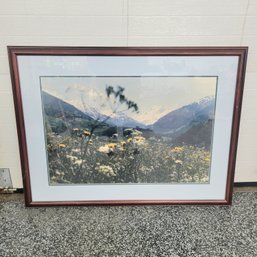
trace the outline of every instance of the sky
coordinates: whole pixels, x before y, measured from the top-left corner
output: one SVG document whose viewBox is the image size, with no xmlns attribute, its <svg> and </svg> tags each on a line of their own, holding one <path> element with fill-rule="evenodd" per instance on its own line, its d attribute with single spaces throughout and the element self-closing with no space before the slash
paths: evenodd
<svg viewBox="0 0 257 257">
<path fill-rule="evenodd" d="M 126 115 L 144 124 L 149 125 L 153 123 L 166 114 L 183 106 L 199 100 L 204 97 L 209 96 L 215 96 L 216 92 L 217 77 L 41 77 L 41 86 L 42 90 L 71 104 L 82 111 L 86 111 L 93 108 L 102 114 L 111 115 L 117 108 L 117 112 L 124 111 Z M 126 109 L 125 105 L 121 105 L 112 99 L 108 100 L 105 91 L 106 86 L 120 86 L 124 88 L 124 94 L 128 100 L 134 101 L 139 106 L 139 112 L 137 113 Z"/>
</svg>

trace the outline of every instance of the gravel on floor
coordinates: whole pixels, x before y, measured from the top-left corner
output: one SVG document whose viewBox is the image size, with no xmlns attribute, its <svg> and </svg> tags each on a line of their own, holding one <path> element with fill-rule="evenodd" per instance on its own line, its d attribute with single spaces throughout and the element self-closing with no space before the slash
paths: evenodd
<svg viewBox="0 0 257 257">
<path fill-rule="evenodd" d="M 64 207 L 28 208 L 24 207 L 23 195 L 0 195 L 0 257 L 44 257 L 78 257 L 82 256 L 99 257 L 198 257 L 257 257 L 257 192 L 235 192 L 232 206 L 116 206 L 94 207 Z"/>
</svg>

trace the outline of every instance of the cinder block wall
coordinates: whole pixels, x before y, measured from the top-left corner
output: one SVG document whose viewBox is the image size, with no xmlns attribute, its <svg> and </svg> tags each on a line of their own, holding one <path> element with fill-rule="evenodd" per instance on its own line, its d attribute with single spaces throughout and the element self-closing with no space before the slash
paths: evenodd
<svg viewBox="0 0 257 257">
<path fill-rule="evenodd" d="M 11 84 L 6 45 L 38 45 L 61 46 L 241 46 L 249 46 L 249 53 L 241 123 L 237 164 L 236 169 L 236 182 L 257 181 L 257 0 L 218 0 L 214 1 L 198 0 L 96 0 L 43 0 L 0 0 L 0 167 L 10 168 L 14 187 L 22 187 L 20 163 L 13 102 L 12 97 Z"/>
</svg>

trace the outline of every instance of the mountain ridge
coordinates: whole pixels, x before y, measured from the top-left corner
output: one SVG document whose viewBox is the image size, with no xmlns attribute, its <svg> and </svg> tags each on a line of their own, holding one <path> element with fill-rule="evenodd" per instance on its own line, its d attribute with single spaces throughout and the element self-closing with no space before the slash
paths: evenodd
<svg viewBox="0 0 257 257">
<path fill-rule="evenodd" d="M 113 118 L 100 113 L 95 109 L 93 108 L 89 111 L 83 112 L 74 106 L 48 93 L 43 91 L 42 96 L 47 123 L 51 128 L 52 131 L 58 133 L 64 133 L 69 128 L 81 128 L 88 129 L 97 124 L 96 134 L 101 135 L 112 136 L 112 134 L 117 132 L 118 128 L 138 128 L 149 136 L 156 136 L 165 138 L 173 143 L 178 145 L 185 144 L 193 144 L 207 148 L 210 146 L 211 142 L 214 111 L 214 97 L 206 97 L 177 109 L 163 116 L 152 125 L 148 126 L 141 123 L 129 117 L 124 113 L 116 113 Z"/>
<path fill-rule="evenodd" d="M 162 117 L 155 122 L 151 126 L 156 133 L 165 134 L 172 134 L 188 126 L 194 122 L 204 122 L 209 119 L 213 119 L 214 113 L 214 97 L 209 96 L 201 99 L 197 101 L 172 111 Z"/>
</svg>

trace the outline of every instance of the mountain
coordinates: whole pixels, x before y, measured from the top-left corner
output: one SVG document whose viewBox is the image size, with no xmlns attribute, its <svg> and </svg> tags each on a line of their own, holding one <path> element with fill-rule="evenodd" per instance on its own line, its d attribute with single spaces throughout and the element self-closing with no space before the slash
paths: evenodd
<svg viewBox="0 0 257 257">
<path fill-rule="evenodd" d="M 103 114 L 99 113 L 96 109 L 92 108 L 89 109 L 84 112 L 78 109 L 72 105 L 48 93 L 43 91 L 42 96 L 43 103 L 44 107 L 45 119 L 47 122 L 48 129 L 56 133 L 64 133 L 68 128 L 77 128 L 90 129 L 97 124 L 97 129 L 93 132 L 100 135 L 110 136 L 115 133 L 117 133 L 117 127 L 130 128 L 134 128 L 147 129 L 147 126 L 129 117 L 124 113 L 117 113 L 109 117 Z"/>
<path fill-rule="evenodd" d="M 45 119 L 47 122 L 47 128 L 56 133 L 61 133 L 65 132 L 69 128 L 78 128 L 89 129 L 96 124 L 95 119 L 84 113 L 72 105 L 44 91 L 43 90 L 42 97 L 43 105 L 44 107 Z M 104 123 L 99 127 L 107 129 L 111 126 Z"/>
<path fill-rule="evenodd" d="M 213 123 L 214 117 L 214 112 L 215 104 L 214 97 L 206 97 L 196 102 L 194 102 L 188 105 L 182 107 L 169 113 L 161 118 L 156 122 L 152 126 L 155 133 L 167 137 L 171 138 L 174 145 L 194 145 L 199 147 L 203 147 L 209 150 L 211 146 L 212 134 Z"/>
<path fill-rule="evenodd" d="M 120 113 L 122 112 L 112 115 L 111 117 L 107 122 L 108 124 L 112 124 L 118 127 L 122 127 L 135 128 L 140 127 L 138 128 L 146 129 L 147 127 L 147 126 L 137 121 L 132 118 L 128 117 L 125 113 Z"/>
<path fill-rule="evenodd" d="M 137 121 L 132 118 L 128 117 L 124 112 L 118 112 L 114 114 L 109 117 L 105 115 L 100 113 L 95 109 L 93 108 L 88 108 L 85 113 L 95 120 L 104 121 L 108 124 L 112 126 L 121 127 L 133 128 L 137 128 L 138 127 L 143 129 L 147 129 L 147 126 Z"/>
<path fill-rule="evenodd" d="M 58 134 L 63 133 L 68 133 L 68 129 L 77 128 L 91 130 L 95 125 L 94 134 L 101 136 L 106 136 L 110 137 L 122 128 L 136 128 L 142 132 L 148 137 L 159 136 L 170 138 L 173 144 L 178 145 L 185 144 L 192 145 L 196 145 L 201 147 L 210 148 L 211 142 L 213 122 L 214 104 L 214 97 L 206 97 L 198 101 L 182 107 L 169 113 L 161 118 L 152 125 L 151 126 L 147 126 L 129 117 L 124 113 L 117 113 L 109 117 L 98 112 L 93 107 L 85 112 L 78 109 L 74 106 L 48 93 L 44 92 L 42 94 L 42 99 L 44 108 L 46 127 L 48 131 L 52 131 Z"/>
<path fill-rule="evenodd" d="M 85 114 L 72 105 L 44 91 L 43 90 L 42 98 L 44 107 L 44 111 L 46 115 L 53 117 L 60 118 L 81 118 L 85 119 L 89 121 L 93 121 L 93 119 L 89 116 Z"/>
<path fill-rule="evenodd" d="M 102 114 L 95 109 L 96 108 L 91 107 L 89 108 L 87 108 L 86 111 L 84 111 L 85 114 L 89 116 L 95 120 L 101 121 L 105 121 L 108 117 L 107 115 Z"/>
<path fill-rule="evenodd" d="M 205 122 L 213 118 L 214 108 L 215 100 L 214 102 L 214 97 L 206 97 L 201 99 L 197 102 L 194 102 L 188 105 L 182 107 L 167 114 L 158 120 L 151 126 L 155 132 L 161 134 L 166 135 L 170 135 L 175 134 L 179 132 L 186 131 L 194 124 L 201 123 Z"/>
<path fill-rule="evenodd" d="M 180 134 L 173 138 L 173 144 L 177 145 L 181 145 L 185 144 L 190 145 L 195 145 L 199 147 L 203 147 L 209 150 L 210 150 L 211 145 L 212 141 L 212 136 L 213 120 L 209 120 L 207 121 L 202 123 L 194 124 L 186 131 Z"/>
</svg>

